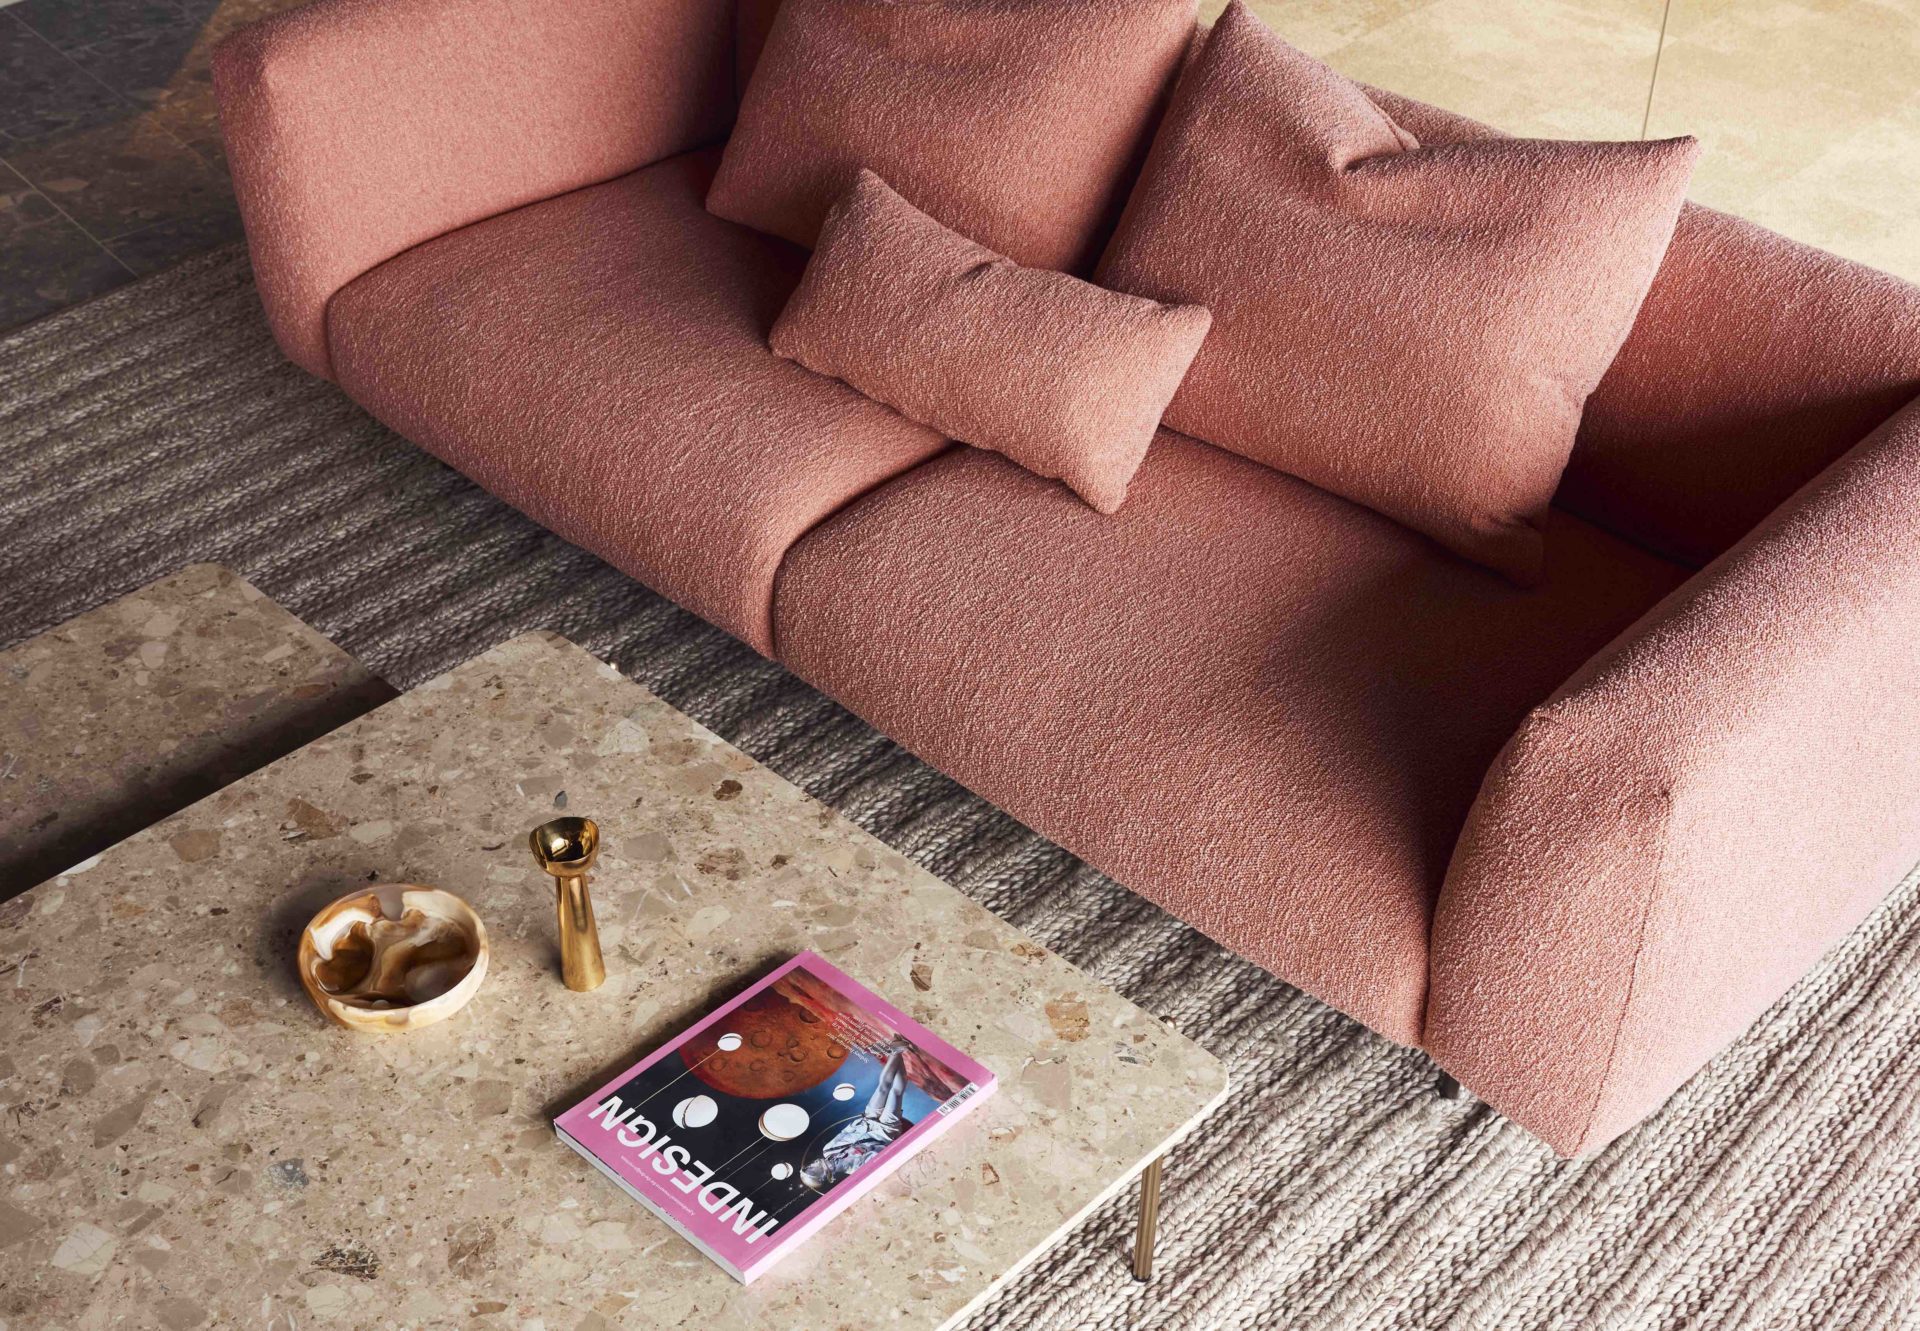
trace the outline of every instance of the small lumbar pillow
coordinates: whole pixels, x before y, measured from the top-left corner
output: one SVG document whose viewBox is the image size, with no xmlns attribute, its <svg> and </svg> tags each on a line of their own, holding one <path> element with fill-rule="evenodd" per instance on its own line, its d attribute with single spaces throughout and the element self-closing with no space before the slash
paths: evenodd
<svg viewBox="0 0 1920 1331">
<path fill-rule="evenodd" d="M 1062 480 L 1102 514 L 1117 511 L 1172 396 L 1207 333 L 1211 317 L 1202 306 L 1172 305 L 1111 292 L 1062 273 L 1024 268 L 957 234 L 916 209 L 871 172 L 862 171 L 847 194 L 829 211 L 811 262 L 771 334 L 773 351 L 821 374 L 830 375 L 959 441 L 998 451 L 1035 474 Z"/>
<path fill-rule="evenodd" d="M 786 0 L 773 20 L 706 203 L 719 216 L 811 247 L 827 211 L 863 167 L 875 170 L 916 206 L 964 234 L 1024 265 L 1087 272 L 1098 257 L 1193 33 L 1198 0 Z"/>
<path fill-rule="evenodd" d="M 1279 39 L 1235 0 L 1182 77 L 1138 185 L 1099 272 L 1103 285 L 1164 300 L 1206 303 L 1215 328 L 1167 413 L 1168 426 L 1297 476 L 1424 532 L 1456 552 L 1531 586 L 1542 574 L 1541 523 L 1570 454 L 1584 405 L 1624 340 L 1666 251 L 1698 151 L 1692 138 L 1627 144 L 1498 139 L 1424 150 L 1352 83 Z"/>
</svg>

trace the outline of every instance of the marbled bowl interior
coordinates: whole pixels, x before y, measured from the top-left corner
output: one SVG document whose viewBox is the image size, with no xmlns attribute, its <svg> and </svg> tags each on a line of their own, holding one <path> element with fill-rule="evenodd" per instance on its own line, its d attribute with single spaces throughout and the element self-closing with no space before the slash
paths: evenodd
<svg viewBox="0 0 1920 1331">
<path fill-rule="evenodd" d="M 297 964 L 303 987 L 324 1016 L 339 1025 L 364 1032 L 395 1032 L 417 1029 L 449 1017 L 471 1000 L 485 978 L 489 955 L 485 927 L 471 907 L 457 895 L 433 887 L 399 884 L 368 887 L 342 897 L 318 912 L 302 931 Z"/>
</svg>

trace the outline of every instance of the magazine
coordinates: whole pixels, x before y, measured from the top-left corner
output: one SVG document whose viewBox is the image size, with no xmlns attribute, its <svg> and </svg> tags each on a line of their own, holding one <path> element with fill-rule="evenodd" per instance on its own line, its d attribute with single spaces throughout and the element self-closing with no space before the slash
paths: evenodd
<svg viewBox="0 0 1920 1331">
<path fill-rule="evenodd" d="M 993 1074 L 812 953 L 802 953 L 556 1118 L 556 1134 L 738 1280 L 747 1284 L 983 1101 L 996 1088 Z"/>
</svg>

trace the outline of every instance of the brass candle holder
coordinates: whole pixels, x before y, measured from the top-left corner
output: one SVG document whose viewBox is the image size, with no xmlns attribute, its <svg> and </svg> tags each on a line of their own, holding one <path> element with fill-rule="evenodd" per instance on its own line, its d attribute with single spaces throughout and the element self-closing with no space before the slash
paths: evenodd
<svg viewBox="0 0 1920 1331">
<path fill-rule="evenodd" d="M 598 987 L 606 977 L 586 876 L 598 851 L 598 828 L 591 819 L 566 816 L 544 824 L 530 832 L 531 848 L 540 867 L 555 879 L 557 920 L 564 980 L 569 989 L 585 993 Z"/>
</svg>

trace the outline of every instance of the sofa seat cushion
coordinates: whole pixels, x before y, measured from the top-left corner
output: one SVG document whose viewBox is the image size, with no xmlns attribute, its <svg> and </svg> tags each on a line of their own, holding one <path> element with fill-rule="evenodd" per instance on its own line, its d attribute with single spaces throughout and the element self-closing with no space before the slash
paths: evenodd
<svg viewBox="0 0 1920 1331">
<path fill-rule="evenodd" d="M 332 299 L 327 319 L 339 384 L 378 418 L 548 527 L 765 652 L 770 650 L 771 580 L 793 539 L 845 503 L 947 446 L 942 436 L 843 385 L 773 355 L 766 336 L 805 267 L 805 251 L 709 215 L 702 204 L 718 155 L 705 150 L 490 219 L 414 248 L 355 280 Z"/>
<path fill-rule="evenodd" d="M 1556 574 L 1547 588 L 1524 592 L 1370 511 L 1232 454 L 1163 430 L 1117 515 L 1104 518 L 1055 486 L 990 453 L 966 449 L 938 458 L 849 507 L 794 546 L 776 589 L 776 636 L 784 663 L 943 771 L 1232 949 L 1396 1040 L 1419 1040 L 1432 905 L 1480 778 L 1526 711 L 1682 579 L 1683 571 L 1556 510 L 1544 527 Z"/>
</svg>

